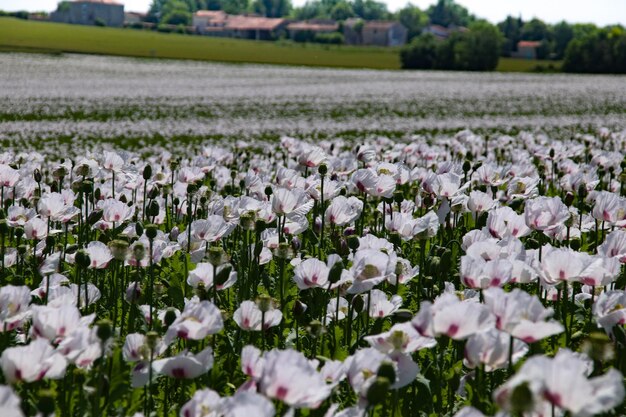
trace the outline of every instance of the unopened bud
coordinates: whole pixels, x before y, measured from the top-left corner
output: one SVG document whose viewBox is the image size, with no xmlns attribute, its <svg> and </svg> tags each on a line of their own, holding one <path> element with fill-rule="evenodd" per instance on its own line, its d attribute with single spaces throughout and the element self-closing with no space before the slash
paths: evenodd
<svg viewBox="0 0 626 417">
<path fill-rule="evenodd" d="M 377 405 L 383 403 L 385 400 L 390 386 L 390 382 L 388 378 L 382 377 L 377 377 L 373 383 L 368 388 L 366 397 L 369 405 Z"/>
<path fill-rule="evenodd" d="M 97 324 L 97 329 L 96 333 L 98 337 L 102 342 L 106 342 L 109 338 L 111 338 L 113 330 L 111 321 L 107 319 L 102 319 L 104 320 L 100 320 Z"/>
</svg>

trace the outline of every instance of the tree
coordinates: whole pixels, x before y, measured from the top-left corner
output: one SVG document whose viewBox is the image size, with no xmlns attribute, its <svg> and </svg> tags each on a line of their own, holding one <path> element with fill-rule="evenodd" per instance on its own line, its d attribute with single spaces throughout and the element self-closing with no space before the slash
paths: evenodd
<svg viewBox="0 0 626 417">
<path fill-rule="evenodd" d="M 612 27 L 589 32 L 586 36 L 579 38 L 574 38 L 569 44 L 565 52 L 563 67 L 563 71 L 570 72 L 601 73 L 626 73 L 626 32 L 620 27 Z"/>
<path fill-rule="evenodd" d="M 401 64 L 403 69 L 433 69 L 437 58 L 437 42 L 434 35 L 430 33 L 424 33 L 414 38 L 410 43 L 403 47 L 400 53 Z"/>
<path fill-rule="evenodd" d="M 571 25 L 564 21 L 562 21 L 553 26 L 552 31 L 554 39 L 554 53 L 556 59 L 562 59 L 565 53 L 566 48 L 569 43 L 574 37 L 574 31 Z"/>
<path fill-rule="evenodd" d="M 307 0 L 303 6 L 293 9 L 292 17 L 298 20 L 307 20 L 321 17 L 324 13 L 322 5 L 320 1 L 316 0 Z"/>
<path fill-rule="evenodd" d="M 330 17 L 335 20 L 342 21 L 354 16 L 355 15 L 351 5 L 347 1 L 343 0 L 334 5 L 330 12 Z"/>
<path fill-rule="evenodd" d="M 544 22 L 534 17 L 531 21 L 526 22 L 522 28 L 522 40 L 533 41 L 551 40 L 551 34 L 549 26 Z"/>
<path fill-rule="evenodd" d="M 290 0 L 255 0 L 252 6 L 254 12 L 265 16 L 274 18 L 279 17 L 287 16 L 290 12 L 291 8 L 291 4 Z"/>
<path fill-rule="evenodd" d="M 160 23 L 163 23 L 173 25 L 191 25 L 192 14 L 187 3 L 181 0 L 166 0 L 166 2 L 162 5 Z"/>
<path fill-rule="evenodd" d="M 485 21 L 478 21 L 471 24 L 468 32 L 464 33 L 462 47 L 459 51 L 459 57 L 460 61 L 458 64 L 461 68 L 474 71 L 494 71 L 498 64 L 502 39 L 502 35 L 495 26 Z"/>
<path fill-rule="evenodd" d="M 246 13 L 249 7 L 249 3 L 248 0 L 222 0 L 221 5 L 221 10 L 229 14 L 241 14 Z"/>
<path fill-rule="evenodd" d="M 505 20 L 497 25 L 500 31 L 504 37 L 502 49 L 502 56 L 511 56 L 511 53 L 517 51 L 517 45 L 522 37 L 522 28 L 524 23 L 521 17 L 515 18 L 511 16 L 507 16 Z"/>
<path fill-rule="evenodd" d="M 373 0 L 355 0 L 353 4 L 353 10 L 355 14 L 365 20 L 380 20 L 385 19 L 389 17 L 389 12 L 385 3 L 380 2 Z"/>
<path fill-rule="evenodd" d="M 427 12 L 431 23 L 447 27 L 452 25 L 459 26 L 467 26 L 476 19 L 465 7 L 464 7 L 454 2 L 454 0 L 440 0 L 434 5 L 429 7 Z"/>
<path fill-rule="evenodd" d="M 401 24 L 405 26 L 408 30 L 408 38 L 409 42 L 413 39 L 421 34 L 423 30 L 429 23 L 429 19 L 427 14 L 417 7 L 409 3 L 397 13 L 397 18 Z"/>
</svg>

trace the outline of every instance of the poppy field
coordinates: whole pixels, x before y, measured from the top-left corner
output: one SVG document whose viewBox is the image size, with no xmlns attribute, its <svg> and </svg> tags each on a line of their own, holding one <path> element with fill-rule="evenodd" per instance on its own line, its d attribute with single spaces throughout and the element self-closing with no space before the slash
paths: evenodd
<svg viewBox="0 0 626 417">
<path fill-rule="evenodd" d="M 10 416 L 355 417 L 448 416 L 616 416 L 625 414 L 626 328 L 626 85 L 624 77 L 364 71 L 225 65 L 96 57 L 0 54 L 0 316 L 0 416 Z"/>
</svg>

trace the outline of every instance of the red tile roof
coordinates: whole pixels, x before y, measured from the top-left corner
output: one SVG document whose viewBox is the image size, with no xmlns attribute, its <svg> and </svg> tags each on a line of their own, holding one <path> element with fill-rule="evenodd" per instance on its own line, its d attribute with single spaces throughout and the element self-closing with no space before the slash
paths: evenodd
<svg viewBox="0 0 626 417">
<path fill-rule="evenodd" d="M 314 31 L 312 32 L 319 31 L 334 31 L 338 30 L 339 26 L 337 23 L 332 24 L 330 23 L 321 23 L 299 22 L 295 22 L 288 24 L 287 30 Z"/>
<path fill-rule="evenodd" d="M 537 41 L 521 41 L 517 43 L 518 48 L 536 48 L 541 46 L 541 42 Z"/>
<path fill-rule="evenodd" d="M 229 15 L 226 21 L 225 27 L 232 30 L 275 30 L 285 23 L 287 20 L 280 18 L 271 18 L 251 16 Z"/>
</svg>

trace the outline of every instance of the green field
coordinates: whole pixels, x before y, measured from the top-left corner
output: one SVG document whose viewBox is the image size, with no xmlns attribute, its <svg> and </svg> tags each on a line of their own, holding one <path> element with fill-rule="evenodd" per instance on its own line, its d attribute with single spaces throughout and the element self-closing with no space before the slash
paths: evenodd
<svg viewBox="0 0 626 417">
<path fill-rule="evenodd" d="M 0 18 L 0 51 L 38 52 L 59 53 L 83 53 L 138 57 L 184 59 L 244 63 L 255 63 L 354 68 L 389 69 L 400 69 L 398 49 L 388 48 L 339 46 L 327 46 L 311 44 L 295 44 L 284 42 L 264 42 L 173 34 L 166 34 L 142 30 L 106 28 L 20 20 L 12 18 Z M 532 71 L 540 61 L 509 59 L 505 58 L 500 60 L 498 71 Z"/>
</svg>

